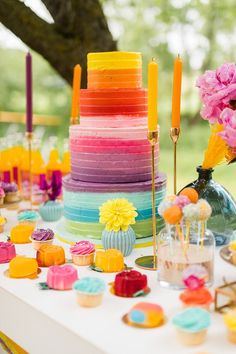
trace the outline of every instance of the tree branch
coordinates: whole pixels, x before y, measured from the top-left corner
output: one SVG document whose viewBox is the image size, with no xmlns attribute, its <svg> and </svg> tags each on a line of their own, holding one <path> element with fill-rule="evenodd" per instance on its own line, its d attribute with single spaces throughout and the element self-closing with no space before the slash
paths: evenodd
<svg viewBox="0 0 236 354">
<path fill-rule="evenodd" d="M 43 56 L 58 72 L 70 85 L 72 83 L 73 71 L 73 67 L 79 62 L 83 68 L 82 83 L 82 87 L 86 87 L 86 58 L 88 52 L 116 50 L 116 44 L 113 40 L 100 4 L 98 0 L 42 0 L 48 9 L 56 23 L 50 24 L 39 17 L 28 7 L 22 1 L 16 0 L 0 0 L 0 21 L 25 43 L 34 50 Z"/>
</svg>

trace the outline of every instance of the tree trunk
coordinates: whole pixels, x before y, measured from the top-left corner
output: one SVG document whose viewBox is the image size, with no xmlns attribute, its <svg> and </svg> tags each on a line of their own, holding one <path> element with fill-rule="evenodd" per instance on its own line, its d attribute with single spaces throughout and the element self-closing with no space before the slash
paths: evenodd
<svg viewBox="0 0 236 354">
<path fill-rule="evenodd" d="M 42 0 L 53 18 L 54 23 L 49 24 L 38 16 L 28 7 L 22 2 L 18 0 L 0 0 L 0 21 L 27 45 L 35 51 L 42 55 L 61 76 L 71 85 L 73 74 L 73 67 L 78 63 L 83 67 L 82 83 L 82 87 L 86 87 L 86 58 L 88 52 L 109 51 L 117 50 L 116 42 L 113 39 L 108 27 L 106 19 L 101 6 L 98 0 Z"/>
</svg>

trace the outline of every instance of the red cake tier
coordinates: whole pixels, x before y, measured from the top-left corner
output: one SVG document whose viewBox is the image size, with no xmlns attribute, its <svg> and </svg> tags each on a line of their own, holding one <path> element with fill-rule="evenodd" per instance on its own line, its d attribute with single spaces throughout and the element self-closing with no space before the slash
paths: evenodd
<svg viewBox="0 0 236 354">
<path fill-rule="evenodd" d="M 147 288 L 147 276 L 137 271 L 133 270 L 129 271 L 124 271 L 117 274 L 115 278 L 114 287 L 114 291 L 116 295 L 124 297 L 131 297 L 136 293 Z"/>
<path fill-rule="evenodd" d="M 104 90 L 80 90 L 80 112 L 81 116 L 92 116 L 115 115 L 128 115 L 143 116 L 147 115 L 147 91 L 144 89 L 112 89 L 108 90 L 102 89 Z"/>
</svg>

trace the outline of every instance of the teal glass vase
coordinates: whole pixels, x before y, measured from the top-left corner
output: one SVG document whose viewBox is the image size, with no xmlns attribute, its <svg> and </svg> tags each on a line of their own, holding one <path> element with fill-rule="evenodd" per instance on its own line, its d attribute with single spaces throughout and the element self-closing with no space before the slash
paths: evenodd
<svg viewBox="0 0 236 354">
<path fill-rule="evenodd" d="M 199 197 L 204 199 L 208 201 L 212 208 L 212 214 L 210 218 L 207 223 L 209 228 L 213 233 L 215 238 L 216 246 L 220 246 L 228 244 L 231 240 L 235 231 L 236 233 L 236 203 L 234 199 L 226 189 L 221 185 L 213 180 L 212 177 L 213 169 L 203 169 L 200 165 L 197 168 L 198 175 L 198 179 L 193 182 L 189 184 L 184 188 L 191 187 L 195 189 L 199 193 Z"/>
</svg>

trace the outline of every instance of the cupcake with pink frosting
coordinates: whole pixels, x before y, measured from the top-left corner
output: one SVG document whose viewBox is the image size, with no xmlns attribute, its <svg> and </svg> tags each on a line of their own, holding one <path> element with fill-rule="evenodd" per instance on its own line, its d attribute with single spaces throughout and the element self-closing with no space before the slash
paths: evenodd
<svg viewBox="0 0 236 354">
<path fill-rule="evenodd" d="M 93 264 L 94 260 L 95 248 L 94 244 L 89 241 L 87 241 L 83 240 L 76 243 L 70 247 L 70 251 L 72 258 L 73 263 L 80 266 L 85 266 Z"/>
<path fill-rule="evenodd" d="M 3 188 L 0 187 L 0 204 L 1 206 L 4 202 L 5 193 Z"/>
</svg>

